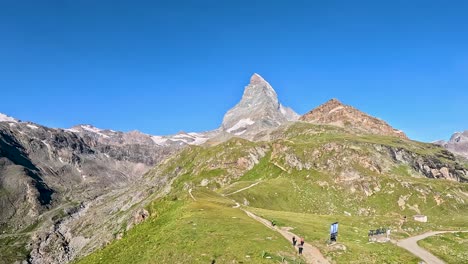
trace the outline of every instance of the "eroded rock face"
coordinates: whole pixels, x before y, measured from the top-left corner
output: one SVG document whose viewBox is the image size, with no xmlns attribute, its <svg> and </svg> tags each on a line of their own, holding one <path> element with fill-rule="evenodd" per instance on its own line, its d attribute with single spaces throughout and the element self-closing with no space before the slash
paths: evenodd
<svg viewBox="0 0 468 264">
<path fill-rule="evenodd" d="M 86 237 L 76 231 L 85 229 L 79 226 L 86 222 L 88 230 L 97 229 L 100 223 L 108 220 L 120 210 L 127 210 L 124 203 L 120 208 L 118 201 L 126 196 L 132 205 L 140 202 L 149 196 L 149 191 L 142 192 L 141 196 L 137 196 L 138 190 L 128 194 L 136 183 L 140 184 L 140 190 L 145 190 L 155 183 L 148 183 L 142 180 L 143 174 L 167 157 L 183 148 L 187 144 L 156 144 L 150 137 L 133 133 L 123 136 L 122 132 L 111 132 L 122 136 L 123 140 L 105 141 L 105 136 L 89 133 L 48 128 L 33 123 L 17 121 L 11 118 L 0 123 L 0 234 L 16 233 L 29 227 L 34 227 L 36 223 L 41 223 L 33 229 L 34 237 L 30 263 L 65 263 L 82 254 L 82 248 L 92 249 L 101 246 L 101 242 L 112 240 L 112 228 L 119 228 L 116 224 L 110 223 L 103 228 L 104 234 L 92 233 Z M 93 215 L 87 214 L 78 207 L 79 214 L 67 211 L 76 208 L 75 203 L 89 204 Z M 109 204 L 107 208 L 97 201 L 107 200 Z M 124 212 L 121 217 L 131 217 L 131 212 Z M 109 194 L 113 194 L 120 197 L 110 197 Z M 97 217 L 99 221 L 89 221 Z M 125 221 L 118 219 L 114 223 Z"/>
<path fill-rule="evenodd" d="M 254 74 L 251 78 L 249 85 L 245 87 L 245 91 L 241 100 L 236 106 L 228 111 L 224 117 L 221 130 L 236 136 L 250 138 L 262 131 L 275 128 L 289 121 L 296 121 L 299 117 L 292 109 L 285 107 L 279 102 L 278 97 L 275 91 L 268 82 L 263 79 L 260 75 Z"/>
<path fill-rule="evenodd" d="M 444 151 L 444 158 L 453 162 L 449 163 L 441 161 L 440 157 L 423 156 L 406 150 L 401 148 L 392 148 L 388 147 L 387 150 L 396 162 L 403 164 L 409 165 L 412 169 L 429 178 L 439 178 L 451 180 L 455 181 L 466 182 L 468 181 L 468 171 L 461 164 L 457 163 L 455 156 L 451 153 L 447 151 Z"/>
<path fill-rule="evenodd" d="M 401 131 L 393 128 L 384 121 L 371 116 L 358 110 L 351 106 L 345 105 L 336 99 L 331 99 L 331 100 L 307 113 L 300 118 L 299 120 L 317 124 L 335 125 L 335 126 L 351 128 L 362 133 L 383 135 L 388 136 L 394 136 L 405 139 L 408 137 Z"/>
</svg>

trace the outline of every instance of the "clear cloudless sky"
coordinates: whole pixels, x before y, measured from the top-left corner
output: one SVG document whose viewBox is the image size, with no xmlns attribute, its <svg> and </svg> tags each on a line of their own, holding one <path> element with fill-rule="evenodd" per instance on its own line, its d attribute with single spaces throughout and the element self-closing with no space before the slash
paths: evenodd
<svg viewBox="0 0 468 264">
<path fill-rule="evenodd" d="M 190 1 L 46 0 L 0 0 L 0 113 L 48 126 L 64 128 L 83 123 L 124 131 L 136 129 L 153 134 L 169 134 L 181 131 L 205 131 L 219 127 L 225 112 L 239 101 L 251 75 L 256 71 L 273 85 L 283 104 L 303 114 L 331 98 L 335 98 L 385 120 L 395 127 L 404 130 L 411 138 L 423 141 L 446 139 L 454 132 L 468 129 L 468 1 L 395 0 L 385 1 L 243 1 L 216 1 L 194 0 Z"/>
</svg>

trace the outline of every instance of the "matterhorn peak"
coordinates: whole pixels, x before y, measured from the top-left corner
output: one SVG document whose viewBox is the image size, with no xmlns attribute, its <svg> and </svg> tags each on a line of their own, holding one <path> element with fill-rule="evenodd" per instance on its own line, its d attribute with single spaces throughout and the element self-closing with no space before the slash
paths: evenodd
<svg viewBox="0 0 468 264">
<path fill-rule="evenodd" d="M 269 86 L 268 82 L 266 82 L 264 78 L 258 74 L 256 73 L 255 73 L 251 76 L 250 80 L 250 84 L 253 85 L 264 84 L 268 84 Z"/>
<path fill-rule="evenodd" d="M 279 103 L 277 94 L 270 84 L 258 74 L 254 73 L 250 79 L 250 83 L 246 86 L 241 102 L 242 103 L 246 101 L 250 103 L 250 102 L 257 101 L 261 100 L 262 101 L 268 100 L 275 104 Z"/>
<path fill-rule="evenodd" d="M 257 73 L 255 73 L 250 77 L 250 82 L 245 88 L 245 90 L 241 100 L 236 106 L 228 111 L 224 117 L 221 129 L 229 133 L 239 136 L 239 135 L 250 137 L 255 134 L 266 129 L 275 128 L 288 121 L 297 120 L 299 117 L 292 109 L 282 106 L 278 99 L 277 93 L 269 83 Z"/>
</svg>

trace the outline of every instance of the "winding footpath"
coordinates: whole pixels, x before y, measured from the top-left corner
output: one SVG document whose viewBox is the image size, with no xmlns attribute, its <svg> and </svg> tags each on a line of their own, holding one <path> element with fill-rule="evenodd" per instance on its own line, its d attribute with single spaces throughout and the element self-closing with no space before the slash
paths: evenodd
<svg viewBox="0 0 468 264">
<path fill-rule="evenodd" d="M 246 187 L 238 190 L 234 192 L 224 195 L 225 196 L 227 196 L 231 195 L 244 191 L 253 187 L 259 184 L 260 183 L 262 182 L 260 181 L 257 182 Z"/>
<path fill-rule="evenodd" d="M 407 250 L 424 261 L 425 263 L 430 264 L 444 264 L 445 262 L 419 246 L 417 243 L 419 241 L 432 236 L 445 233 L 449 233 L 468 232 L 468 231 L 434 231 L 432 232 L 428 232 L 424 234 L 408 238 L 397 242 L 397 245 Z"/>
<path fill-rule="evenodd" d="M 288 228 L 280 228 L 271 225 L 271 222 L 263 218 L 258 216 L 251 212 L 242 208 L 240 204 L 236 201 L 232 200 L 236 205 L 232 207 L 239 209 L 243 211 L 251 218 L 261 223 L 270 229 L 279 233 L 285 238 L 289 241 L 292 241 L 292 237 L 294 236 L 299 239 L 299 236 L 294 234 L 295 233 L 290 232 Z M 321 253 L 317 248 L 313 246 L 308 243 L 304 243 L 303 248 L 303 256 L 308 264 L 328 264 L 329 262 Z M 237 193 L 253 187 L 260 183 L 259 181 L 245 188 L 239 190 L 231 194 Z M 192 193 L 192 189 L 189 189 L 188 192 L 193 201 L 197 201 L 197 200 Z"/>
<path fill-rule="evenodd" d="M 188 192 L 190 196 L 193 200 L 193 201 L 197 201 L 195 197 L 194 197 L 192 193 L 192 189 L 188 189 L 190 190 Z"/>
<path fill-rule="evenodd" d="M 303 256 L 309 264 L 324 264 L 329 262 L 321 253 L 317 248 L 313 246 L 308 243 L 304 243 L 303 247 L 304 249 Z M 257 221 L 261 223 L 267 227 L 281 234 L 285 238 L 289 241 L 292 241 L 292 237 L 294 236 L 298 239 L 300 237 L 291 232 L 286 228 L 280 228 L 271 225 L 271 222 L 254 214 L 242 208 L 240 209 L 245 212 L 248 216 Z"/>
</svg>

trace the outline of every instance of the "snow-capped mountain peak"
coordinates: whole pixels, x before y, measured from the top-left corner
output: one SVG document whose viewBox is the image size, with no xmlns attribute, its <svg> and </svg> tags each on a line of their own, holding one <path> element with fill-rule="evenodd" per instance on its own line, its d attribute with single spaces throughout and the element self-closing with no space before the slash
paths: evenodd
<svg viewBox="0 0 468 264">
<path fill-rule="evenodd" d="M 242 135 L 248 137 L 264 130 L 275 128 L 288 121 L 293 121 L 298 120 L 299 116 L 292 109 L 285 107 L 279 102 L 277 93 L 268 82 L 255 72 L 250 79 L 250 83 L 245 88 L 241 101 L 234 107 L 228 111 L 224 117 L 221 129 L 225 132 L 239 136 Z"/>
</svg>

